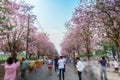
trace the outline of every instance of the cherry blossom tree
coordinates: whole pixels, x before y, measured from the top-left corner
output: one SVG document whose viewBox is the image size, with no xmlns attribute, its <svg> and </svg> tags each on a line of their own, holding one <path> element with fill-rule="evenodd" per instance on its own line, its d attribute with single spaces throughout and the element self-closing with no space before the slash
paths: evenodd
<svg viewBox="0 0 120 80">
<path fill-rule="evenodd" d="M 99 21 L 97 21 L 101 24 L 102 24 L 104 25 L 100 26 L 104 28 L 106 33 L 106 37 L 107 37 L 114 41 L 116 45 L 118 52 L 118 58 L 120 62 L 120 39 L 119 41 L 120 35 L 120 31 L 119 33 L 120 27 L 120 5 L 119 7 L 120 1 L 118 0 L 101 0 L 103 1 L 99 0 L 98 0 L 96 4 L 96 10 L 98 15 Z"/>
<path fill-rule="evenodd" d="M 92 9 L 92 5 L 82 6 L 80 5 L 75 11 L 72 18 L 66 26 L 69 28 L 68 31 L 69 36 L 68 34 L 67 37 L 68 38 L 71 40 L 67 41 L 67 44 L 69 41 L 69 45 L 66 46 L 69 46 L 70 44 L 75 51 L 74 52 L 79 54 L 80 55 L 82 53 L 87 53 L 88 57 L 89 60 L 90 58 L 90 56 L 94 50 L 98 48 L 97 43 L 101 40 L 100 36 L 103 36 L 99 34 L 99 29 L 97 28 L 95 28 L 95 20 L 94 13 Z M 66 43 L 65 41 L 63 44 Z M 99 38 L 99 39 L 96 38 L 100 37 Z"/>
<path fill-rule="evenodd" d="M 28 13 L 33 7 L 26 4 L 15 2 L 11 0 L 7 1 L 2 2 L 1 6 L 6 10 L 8 11 L 4 13 L 3 16 L 6 16 L 6 20 L 2 23 L 1 24 L 1 42 L 0 40 L 1 44 L 1 51 L 7 52 L 11 54 L 12 56 L 16 55 L 16 54 L 21 52 L 25 50 L 25 46 L 23 46 L 25 43 L 26 33 L 27 27 Z M 30 23 L 33 27 L 33 22 L 34 18 L 30 18 Z"/>
<path fill-rule="evenodd" d="M 36 21 L 36 16 L 31 13 L 31 11 L 33 8 L 34 7 L 25 3 L 11 0 L 5 0 L 7 1 L 0 2 L 0 10 L 2 10 L 2 12 L 0 12 L 0 29 L 1 33 L 0 38 L 0 49 L 2 52 L 6 52 L 13 56 L 17 56 L 18 53 L 22 53 L 21 52 L 26 50 L 26 42 L 28 38 L 29 47 L 28 48 L 28 53 L 29 55 L 33 54 L 37 54 L 39 55 L 43 54 L 46 55 L 54 53 L 55 49 L 56 50 L 54 45 L 49 39 L 48 35 L 44 33 L 38 32 L 34 22 Z M 29 35 L 27 35 L 27 32 L 29 32 Z M 28 23 L 29 25 L 29 31 L 28 28 Z"/>
<path fill-rule="evenodd" d="M 30 39 L 29 46 L 28 50 L 29 48 L 29 53 L 30 55 L 35 54 L 39 55 L 38 56 L 39 59 L 39 56 L 50 55 L 48 54 L 53 54 L 53 52 L 55 49 L 54 45 L 49 39 L 48 35 L 45 33 L 38 32 L 36 31 L 32 31 L 30 34 Z"/>
<path fill-rule="evenodd" d="M 62 45 L 63 52 L 64 50 L 66 50 L 66 47 L 69 48 L 71 50 L 69 47 L 69 45 L 74 44 L 74 45 L 71 46 L 74 47 L 73 49 L 75 49 L 75 46 L 74 45 L 76 45 L 77 46 L 78 43 L 78 46 L 83 45 L 79 48 L 86 51 L 88 55 L 88 58 L 89 58 L 89 56 L 94 50 L 100 49 L 102 47 L 98 46 L 98 44 L 97 43 L 99 43 L 99 41 L 105 40 L 106 41 L 106 37 L 108 40 L 109 41 L 109 39 L 113 40 L 116 43 L 116 46 L 118 50 L 118 57 L 120 62 L 120 41 L 119 41 L 119 38 L 120 36 L 119 35 L 120 33 L 119 33 L 119 30 L 120 28 L 119 28 L 120 26 L 119 24 L 120 22 L 120 6 L 119 5 L 120 4 L 120 1 L 119 0 L 87 0 L 85 1 L 85 0 L 80 0 L 81 2 L 80 2 L 81 4 L 79 4 L 79 6 L 76 9 L 71 20 L 69 21 L 69 23 L 67 24 L 67 27 L 70 28 L 68 29 L 68 34 L 66 34 L 67 38 L 70 38 L 71 40 L 69 40 L 68 39 L 66 40 L 66 37 L 65 40 L 64 39 Z M 81 43 L 79 44 L 79 41 L 76 40 L 80 40 Z M 70 37 L 68 37 L 68 34 L 69 34 Z M 71 35 L 71 32 L 72 32 L 72 35 Z M 68 41 L 71 41 L 71 42 L 68 42 Z M 75 42 L 76 42 L 77 44 L 75 44 Z M 74 43 L 73 41 L 75 41 Z M 64 43 L 66 43 L 65 45 Z M 78 50 L 81 51 L 81 50 Z"/>
</svg>

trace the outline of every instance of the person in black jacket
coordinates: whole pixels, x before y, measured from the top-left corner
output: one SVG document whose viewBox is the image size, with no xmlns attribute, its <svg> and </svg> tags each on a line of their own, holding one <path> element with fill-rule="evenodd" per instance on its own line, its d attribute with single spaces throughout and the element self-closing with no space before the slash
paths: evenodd
<svg viewBox="0 0 120 80">
<path fill-rule="evenodd" d="M 56 55 L 54 59 L 54 64 L 55 72 L 58 71 L 58 59 L 59 59 Z"/>
</svg>

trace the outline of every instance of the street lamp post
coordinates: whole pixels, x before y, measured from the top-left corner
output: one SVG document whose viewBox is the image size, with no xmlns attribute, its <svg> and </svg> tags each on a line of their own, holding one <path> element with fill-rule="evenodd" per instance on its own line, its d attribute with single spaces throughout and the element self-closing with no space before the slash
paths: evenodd
<svg viewBox="0 0 120 80">
<path fill-rule="evenodd" d="M 29 25 L 30 19 L 30 15 L 28 13 L 28 23 L 27 30 L 27 34 L 26 38 L 27 36 L 26 43 L 26 58 L 29 58 L 27 56 L 28 52 L 29 42 Z"/>
</svg>

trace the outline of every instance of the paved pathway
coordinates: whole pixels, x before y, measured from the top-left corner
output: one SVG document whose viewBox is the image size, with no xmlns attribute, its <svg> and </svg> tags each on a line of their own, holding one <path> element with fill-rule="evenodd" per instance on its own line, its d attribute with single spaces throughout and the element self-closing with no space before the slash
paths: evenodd
<svg viewBox="0 0 120 80">
<path fill-rule="evenodd" d="M 43 65 L 43 67 L 37 70 L 30 73 L 27 73 L 26 77 L 27 75 L 27 79 L 25 80 L 59 80 L 59 78 L 57 76 L 57 72 L 55 72 L 53 68 L 52 73 L 52 75 L 48 75 L 47 70 L 47 66 L 45 65 Z M 73 67 L 73 66 L 69 64 L 66 66 L 65 79 L 66 80 L 78 80 L 78 78 L 77 74 L 74 74 Z M 120 76 L 119 76 L 115 73 L 112 72 L 112 71 L 108 71 L 110 72 L 107 72 L 108 78 L 108 80 L 120 80 Z M 99 70 L 100 72 L 99 67 L 100 66 L 97 66 L 96 70 L 98 74 L 100 73 Z M 17 79 L 20 80 L 22 79 Z"/>
<path fill-rule="evenodd" d="M 52 75 L 48 75 L 47 70 L 47 68 L 45 64 L 43 67 L 37 70 L 27 74 L 27 76 L 26 74 L 27 80 L 59 80 L 59 78 L 57 76 L 57 72 L 55 72 L 53 68 L 52 73 Z M 77 74 L 74 74 L 73 68 L 72 70 L 70 66 L 73 66 L 71 65 L 68 66 L 66 66 L 65 79 L 66 80 L 78 80 L 78 78 Z M 19 80 L 21 80 L 20 78 Z"/>
</svg>

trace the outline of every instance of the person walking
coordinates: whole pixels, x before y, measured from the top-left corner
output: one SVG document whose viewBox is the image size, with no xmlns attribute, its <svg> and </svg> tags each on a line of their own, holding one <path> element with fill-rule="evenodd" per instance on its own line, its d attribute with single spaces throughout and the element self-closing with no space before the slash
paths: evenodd
<svg viewBox="0 0 120 80">
<path fill-rule="evenodd" d="M 52 75 L 53 62 L 52 58 L 50 57 L 48 57 L 47 65 L 48 69 L 48 74 L 51 75 Z"/>
<path fill-rule="evenodd" d="M 26 71 L 27 70 L 29 65 L 29 61 L 24 58 L 22 58 L 21 65 L 21 77 L 23 80 L 27 80 L 25 79 Z"/>
<path fill-rule="evenodd" d="M 119 71 L 119 64 L 117 60 L 115 59 L 113 63 L 114 69 L 117 74 Z"/>
<path fill-rule="evenodd" d="M 58 63 L 57 65 L 58 61 L 58 57 L 56 55 L 54 59 L 54 64 L 55 72 L 58 71 Z"/>
<path fill-rule="evenodd" d="M 83 80 L 82 79 L 81 75 L 83 70 L 85 66 L 84 67 L 83 61 L 82 63 L 79 57 L 76 58 L 77 63 L 76 66 L 78 73 L 79 80 Z"/>
<path fill-rule="evenodd" d="M 6 61 L 4 67 L 5 71 L 4 80 L 16 80 L 17 71 L 19 66 L 20 66 L 20 62 L 15 60 L 15 58 L 11 57 L 9 57 Z"/>
<path fill-rule="evenodd" d="M 104 56 L 99 60 L 100 66 L 101 64 L 100 69 L 101 69 L 100 72 L 100 76 L 101 80 L 103 80 L 103 74 L 104 76 L 104 80 L 107 80 L 106 67 L 107 63 L 105 57 Z"/>
<path fill-rule="evenodd" d="M 77 70 L 76 65 L 77 63 L 76 58 L 74 58 L 73 63 L 74 69 L 74 73 L 77 74 Z"/>
<path fill-rule="evenodd" d="M 66 56 L 63 57 L 64 63 L 64 73 L 66 70 L 67 60 Z"/>
<path fill-rule="evenodd" d="M 65 65 L 65 61 L 61 55 L 59 61 L 58 59 L 58 63 L 59 75 L 59 80 L 61 80 L 61 76 L 63 79 L 64 80 L 65 80 L 64 72 L 66 71 L 64 71 Z"/>
</svg>

